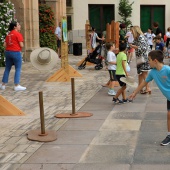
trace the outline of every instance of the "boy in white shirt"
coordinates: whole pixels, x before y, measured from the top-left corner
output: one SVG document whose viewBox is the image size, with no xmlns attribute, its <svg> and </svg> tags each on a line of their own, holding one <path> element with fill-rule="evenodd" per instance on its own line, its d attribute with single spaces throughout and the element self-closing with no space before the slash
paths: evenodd
<svg viewBox="0 0 170 170">
<path fill-rule="evenodd" d="M 108 94 L 113 96 L 116 95 L 116 92 L 114 91 L 115 81 L 117 81 L 115 73 L 116 71 L 116 56 L 113 51 L 115 49 L 115 45 L 112 43 L 107 43 L 106 46 L 107 51 L 108 49 L 107 56 L 108 66 L 108 70 L 110 75 L 110 79 L 109 88 Z"/>
<path fill-rule="evenodd" d="M 148 28 L 148 32 L 144 33 L 144 34 L 146 37 L 148 41 L 148 43 L 150 46 L 150 47 L 152 51 L 153 43 L 153 39 L 156 37 L 152 30 L 152 28 Z"/>
</svg>

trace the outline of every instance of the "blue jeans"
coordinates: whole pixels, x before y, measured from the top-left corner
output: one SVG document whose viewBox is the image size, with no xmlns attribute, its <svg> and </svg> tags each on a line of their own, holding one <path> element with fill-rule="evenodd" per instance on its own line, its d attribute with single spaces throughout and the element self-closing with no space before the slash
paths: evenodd
<svg viewBox="0 0 170 170">
<path fill-rule="evenodd" d="M 22 63 L 22 59 L 21 52 L 7 51 L 5 51 L 5 56 L 6 60 L 5 61 L 5 66 L 6 64 L 4 74 L 2 80 L 3 83 L 8 83 L 9 74 L 12 66 L 13 64 L 15 67 L 15 73 L 14 80 L 14 84 L 19 84 L 20 82 L 21 69 Z"/>
</svg>

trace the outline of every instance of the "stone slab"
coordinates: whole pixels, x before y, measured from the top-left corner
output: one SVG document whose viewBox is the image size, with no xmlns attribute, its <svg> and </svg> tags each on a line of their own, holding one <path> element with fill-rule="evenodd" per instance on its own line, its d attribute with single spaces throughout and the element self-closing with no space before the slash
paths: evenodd
<svg viewBox="0 0 170 170">
<path fill-rule="evenodd" d="M 100 129 L 102 132 L 102 130 L 113 131 L 139 131 L 141 124 L 141 120 L 137 120 L 121 119 L 106 119 L 106 121 L 105 121 Z"/>
<path fill-rule="evenodd" d="M 80 164 L 76 164 L 73 169 L 74 170 L 105 170 L 103 169 L 108 170 L 129 170 L 130 166 L 131 165 L 126 164 L 122 165 L 123 164 L 118 165 L 111 163 L 109 163 L 105 164 L 107 163 L 102 164 L 98 163 L 89 163 L 91 164 L 85 163 L 78 163 Z"/>
<path fill-rule="evenodd" d="M 94 120 L 80 119 L 82 120 L 78 119 L 71 119 L 63 125 L 60 129 L 61 130 L 98 130 L 101 126 L 103 124 L 104 120 Z"/>
<path fill-rule="evenodd" d="M 123 146 L 125 145 L 120 146 L 114 145 L 116 146 L 110 145 L 90 145 L 86 151 L 83 155 L 80 160 L 80 163 L 107 163 L 124 164 L 130 164 L 132 161 L 135 148 L 134 148 L 127 146 Z"/>
<path fill-rule="evenodd" d="M 165 166 L 165 164 L 159 165 L 158 164 L 154 165 L 149 165 L 146 164 L 142 165 L 132 165 L 132 169 L 130 170 L 169 170 L 170 168 L 170 164 L 166 164 Z"/>
<path fill-rule="evenodd" d="M 111 131 L 100 131 L 95 137 L 92 141 L 91 144 L 94 145 L 120 145 L 135 146 L 137 142 L 138 134 L 138 132 L 134 131 L 121 131 L 117 132 Z"/>
<path fill-rule="evenodd" d="M 144 119 L 145 120 L 166 120 L 167 118 L 167 112 L 146 112 Z"/>
<path fill-rule="evenodd" d="M 60 164 L 69 163 L 77 163 L 79 160 L 81 156 L 85 150 L 87 146 L 88 145 L 43 145 L 39 150 L 32 155 L 26 162 L 27 163 L 35 164 L 40 163 L 50 163 L 48 164 L 57 163 L 62 163 Z"/>
<path fill-rule="evenodd" d="M 114 104 L 116 106 L 112 109 L 115 111 L 119 111 L 126 110 L 128 112 L 144 112 L 145 111 L 146 103 L 138 103 L 132 102 L 134 103 L 120 104 L 122 105 Z"/>
<path fill-rule="evenodd" d="M 166 132 L 162 133 L 163 132 L 156 132 L 156 133 L 153 131 L 147 131 L 143 132 L 139 132 L 138 137 L 137 147 L 138 146 L 153 147 L 153 146 L 158 147 L 160 147 L 160 144 L 162 141 L 166 136 Z"/>
<path fill-rule="evenodd" d="M 164 132 L 168 130 L 166 130 L 167 128 L 167 124 L 166 120 L 144 120 L 142 121 L 141 130 L 143 132 L 160 132 L 164 131 Z"/>
<path fill-rule="evenodd" d="M 67 144 L 72 145 L 76 145 L 76 144 L 78 145 L 89 144 L 91 141 L 95 136 L 98 132 L 99 131 L 79 131 L 75 130 L 73 131 L 69 130 L 69 131 L 58 130 L 57 133 L 57 137 L 58 137 L 56 141 L 50 142 L 45 144 L 60 144 L 64 145 Z"/>
<path fill-rule="evenodd" d="M 118 111 L 112 111 L 108 117 L 110 119 L 129 119 L 142 120 L 142 119 L 144 116 L 144 114 L 140 112 L 132 112 L 122 111 L 116 112 Z"/>
<path fill-rule="evenodd" d="M 72 170 L 72 169 L 74 166 L 74 164 L 23 164 L 16 170 L 42 170 L 40 169 L 45 170 Z"/>
<path fill-rule="evenodd" d="M 136 148 L 134 156 L 134 160 L 133 163 L 136 164 L 169 164 L 170 162 L 169 158 L 170 156 L 170 149 L 169 145 L 168 147 L 161 146 L 157 147 L 153 146 L 148 147 L 144 146 L 140 146 Z"/>
</svg>

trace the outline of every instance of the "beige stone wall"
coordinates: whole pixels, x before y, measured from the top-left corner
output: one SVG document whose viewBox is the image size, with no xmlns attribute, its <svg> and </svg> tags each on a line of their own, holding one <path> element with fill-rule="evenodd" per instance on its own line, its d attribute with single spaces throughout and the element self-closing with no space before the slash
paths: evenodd
<svg viewBox="0 0 170 170">
<path fill-rule="evenodd" d="M 14 4 L 16 11 L 16 17 L 18 21 L 21 25 L 22 26 L 22 30 L 21 33 L 23 34 L 24 38 L 24 49 L 23 47 L 24 59 L 25 61 L 29 61 L 30 57 L 30 53 L 35 49 L 39 47 L 39 15 L 38 4 L 38 0 L 12 0 L 10 1 Z"/>
<path fill-rule="evenodd" d="M 23 47 L 24 59 L 25 61 L 29 61 L 30 59 L 30 54 L 34 49 L 39 48 L 39 15 L 38 0 L 9 0 L 14 4 L 16 11 L 16 17 L 18 21 L 21 25 L 22 26 L 22 30 L 21 33 L 23 34 L 24 38 L 24 49 Z M 58 22 L 61 21 L 62 16 L 66 16 L 66 0 L 46 0 L 46 3 L 51 7 L 54 12 L 56 21 L 56 25 L 58 25 Z"/>
</svg>

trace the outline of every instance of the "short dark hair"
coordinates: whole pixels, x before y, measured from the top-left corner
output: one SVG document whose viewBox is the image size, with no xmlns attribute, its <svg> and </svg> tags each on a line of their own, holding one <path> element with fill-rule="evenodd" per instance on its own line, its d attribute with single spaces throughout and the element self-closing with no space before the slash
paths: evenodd
<svg viewBox="0 0 170 170">
<path fill-rule="evenodd" d="M 106 45 L 106 49 L 109 50 L 110 50 L 111 46 L 113 46 L 114 43 L 111 42 L 107 42 Z"/>
<path fill-rule="evenodd" d="M 153 22 L 153 26 L 156 27 L 160 26 L 159 25 L 159 23 L 157 22 Z"/>
<path fill-rule="evenodd" d="M 127 47 L 127 44 L 125 43 L 120 43 L 119 46 L 119 51 L 125 51 Z"/>
<path fill-rule="evenodd" d="M 11 31 L 15 29 L 13 28 L 17 26 L 17 22 L 16 21 L 12 21 L 9 26 L 8 30 Z"/>
<path fill-rule="evenodd" d="M 158 36 L 154 37 L 154 39 L 159 40 L 161 40 L 161 36 L 160 35 L 156 35 Z"/>
<path fill-rule="evenodd" d="M 154 50 L 150 52 L 149 51 L 148 57 L 149 55 L 151 59 L 154 60 L 155 59 L 161 63 L 163 63 L 164 55 L 162 51 L 160 50 Z"/>
</svg>

